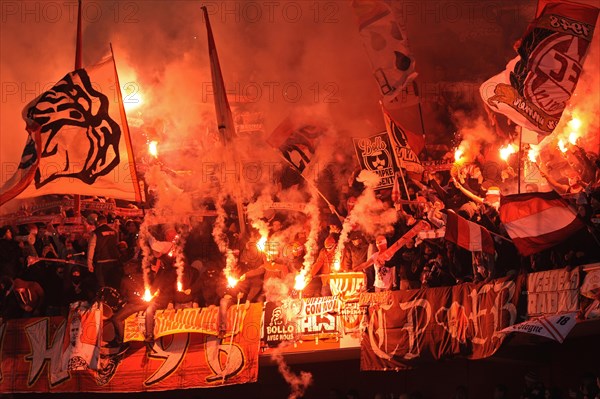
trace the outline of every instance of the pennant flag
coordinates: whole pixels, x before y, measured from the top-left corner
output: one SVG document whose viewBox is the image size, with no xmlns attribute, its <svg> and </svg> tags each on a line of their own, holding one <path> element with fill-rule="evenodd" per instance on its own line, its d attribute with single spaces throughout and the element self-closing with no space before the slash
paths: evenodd
<svg viewBox="0 0 600 399">
<path fill-rule="evenodd" d="M 582 70 L 582 65 L 588 48 L 591 42 L 599 9 L 592 6 L 566 2 L 554 2 L 546 5 L 531 24 L 518 44 L 518 56 L 509 62 L 505 70 L 482 84 L 479 90 L 483 100 L 494 111 L 505 115 L 519 125 L 544 135 L 552 133 L 556 126 L 568 101 L 573 93 Z"/>
<path fill-rule="evenodd" d="M 449 241 L 453 242 L 459 246 L 472 252 L 481 251 L 492 254 L 495 252 L 493 240 L 489 231 L 483 227 L 475 223 L 469 221 L 461 217 L 452 211 L 448 211 L 447 217 L 446 230 L 444 238 Z"/>
<path fill-rule="evenodd" d="M 215 108 L 217 117 L 218 128 L 223 142 L 228 144 L 235 136 L 236 132 L 231 109 L 227 97 L 224 82 L 217 51 L 206 7 L 202 7 L 207 30 L 211 71 L 212 83 L 214 95 Z"/>
<path fill-rule="evenodd" d="M 405 29 L 393 15 L 391 7 L 381 0 L 354 0 L 352 4 L 358 19 L 359 31 L 371 63 L 372 69 L 385 103 L 389 103 L 395 100 L 417 76 L 415 69 L 415 62 L 409 50 Z"/>
<path fill-rule="evenodd" d="M 104 196 L 135 201 L 141 201 L 140 192 L 134 162 L 130 138 L 120 92 L 114 88 L 119 87 L 114 60 L 111 54 L 98 64 L 89 68 L 77 70 L 66 75 L 50 89 L 28 104 L 22 112 L 29 135 L 17 172 L 1 188 L 0 205 L 13 198 L 27 198 L 50 194 L 77 194 L 95 196 Z"/>
<path fill-rule="evenodd" d="M 363 170 L 375 172 L 380 178 L 379 184 L 374 189 L 378 190 L 392 187 L 397 182 L 396 171 L 398 170 L 393 153 L 393 147 L 390 141 L 390 137 L 385 131 L 376 135 L 371 136 L 367 138 L 353 138 L 355 150 L 360 165 Z"/>
<path fill-rule="evenodd" d="M 287 117 L 273 132 L 267 139 L 267 143 L 280 152 L 285 160 L 291 165 L 294 170 L 305 177 L 311 175 L 310 165 L 315 155 L 319 140 L 324 134 L 327 129 L 315 123 L 302 123 L 294 121 L 291 117 Z"/>
<path fill-rule="evenodd" d="M 393 152 L 397 165 L 403 168 L 409 172 L 422 173 L 423 168 L 417 155 L 424 146 L 424 140 L 423 136 L 411 132 L 405 129 L 393 120 L 387 110 L 382 106 L 385 124 L 389 139 L 393 145 Z"/>
<path fill-rule="evenodd" d="M 398 178 L 395 174 L 394 179 L 394 181 L 391 194 L 391 198 L 394 203 L 396 203 L 401 197 L 401 195 L 399 185 Z"/>
<path fill-rule="evenodd" d="M 556 191 L 542 193 L 542 192 L 509 195 L 501 198 L 501 205 L 499 211 L 501 220 L 507 232 L 512 239 L 519 252 L 525 257 L 552 247 L 563 241 L 584 226 L 567 204 Z"/>
<path fill-rule="evenodd" d="M 569 313 L 547 316 L 542 316 L 534 318 L 525 322 L 510 326 L 500 331 L 502 333 L 518 332 L 532 334 L 548 338 L 562 343 L 576 324 L 576 312 Z"/>
</svg>

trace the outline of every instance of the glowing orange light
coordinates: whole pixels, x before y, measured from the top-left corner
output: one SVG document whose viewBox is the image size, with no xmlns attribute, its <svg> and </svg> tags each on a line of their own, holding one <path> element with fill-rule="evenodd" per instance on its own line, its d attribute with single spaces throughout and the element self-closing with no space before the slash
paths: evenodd
<svg viewBox="0 0 600 399">
<path fill-rule="evenodd" d="M 454 155 L 455 162 L 459 162 L 463 156 L 464 154 L 464 150 L 460 147 L 456 149 Z"/>
<path fill-rule="evenodd" d="M 149 288 L 146 288 L 144 293 L 143 300 L 147 302 L 149 302 L 157 295 L 159 291 L 157 290 L 153 295 L 151 292 Z"/>
<path fill-rule="evenodd" d="M 516 146 L 512 144 L 509 144 L 499 149 L 500 156 L 502 160 L 507 161 L 511 154 L 514 154 L 516 151 Z"/>
<path fill-rule="evenodd" d="M 568 126 L 572 129 L 576 131 L 577 131 L 581 128 L 582 124 L 582 122 L 579 118 L 575 117 L 568 122 Z"/>
<path fill-rule="evenodd" d="M 257 249 L 261 252 L 264 252 L 266 247 L 267 239 L 267 237 L 265 236 L 261 236 L 261 237 L 257 243 L 256 245 Z"/>
<path fill-rule="evenodd" d="M 294 289 L 297 291 L 301 291 L 305 288 L 307 284 L 305 276 L 303 273 L 301 273 L 295 276 L 295 280 Z"/>
<path fill-rule="evenodd" d="M 531 162 L 535 163 L 537 160 L 538 155 L 539 157 L 539 150 L 538 146 L 534 145 L 530 145 L 530 148 L 528 152 L 528 157 L 530 161 Z"/>
<path fill-rule="evenodd" d="M 562 153 L 566 153 L 567 151 L 567 149 L 565 141 L 563 139 L 559 139 L 558 143 L 558 147 Z"/>
<path fill-rule="evenodd" d="M 580 136 L 579 133 L 577 133 L 573 131 L 569 135 L 568 140 L 570 144 L 575 145 L 577 144 L 577 140 L 578 140 Z"/>
<path fill-rule="evenodd" d="M 227 276 L 228 287 L 230 288 L 234 288 L 237 284 L 239 280 L 235 278 L 232 276 Z"/>
<path fill-rule="evenodd" d="M 177 290 L 178 292 L 182 292 L 183 290 L 183 286 L 181 281 L 177 281 Z"/>
<path fill-rule="evenodd" d="M 158 142 L 156 141 L 150 141 L 148 144 L 148 151 L 150 154 L 151 155 L 156 158 L 158 157 Z"/>
</svg>

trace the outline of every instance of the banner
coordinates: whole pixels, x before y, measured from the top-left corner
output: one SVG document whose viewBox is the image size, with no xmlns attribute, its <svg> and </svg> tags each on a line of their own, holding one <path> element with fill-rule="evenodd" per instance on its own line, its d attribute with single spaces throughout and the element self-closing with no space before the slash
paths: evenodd
<svg viewBox="0 0 600 399">
<path fill-rule="evenodd" d="M 154 326 L 153 335 L 155 339 L 165 336 L 180 333 L 199 333 L 211 335 L 218 335 L 219 331 L 218 324 L 218 319 L 219 309 L 216 307 L 209 307 L 205 308 L 199 308 L 171 309 L 157 310 L 154 315 Z M 142 312 L 130 315 L 125 321 L 124 342 L 135 341 L 144 341 L 145 333 L 145 314 Z M 228 308 L 227 315 L 226 336 L 238 334 L 243 328 L 243 324 L 246 317 L 247 305 L 235 305 Z M 235 331 L 233 331 L 234 325 L 235 321 Z"/>
<path fill-rule="evenodd" d="M 393 152 L 398 166 L 410 172 L 419 173 L 423 173 L 423 168 L 418 158 L 418 154 L 424 146 L 424 136 L 416 134 L 405 129 L 396 122 L 392 118 L 388 111 L 382 107 L 383 114 L 387 132 L 393 145 Z"/>
<path fill-rule="evenodd" d="M 425 171 L 431 173 L 439 171 L 447 171 L 451 170 L 454 165 L 455 161 L 452 159 L 441 159 L 443 160 L 423 161 L 421 163 Z"/>
<path fill-rule="evenodd" d="M 367 329 L 363 334 L 361 348 L 361 370 L 394 370 L 412 368 L 420 363 L 459 355 L 472 359 L 481 359 L 493 355 L 503 342 L 505 334 L 501 334 L 500 330 L 517 323 L 521 289 L 524 283 L 524 278 L 520 277 L 515 281 L 505 278 L 485 284 L 466 283 L 451 287 L 433 288 L 422 290 L 392 291 L 390 304 L 383 303 L 369 308 Z"/>
<path fill-rule="evenodd" d="M 266 302 L 262 338 L 267 345 L 273 347 L 284 341 L 295 341 L 312 336 L 327 335 L 335 335 L 339 334 L 337 316 L 340 310 L 340 301 L 335 296 L 321 297 L 295 299 L 291 299 L 281 302 Z"/>
<path fill-rule="evenodd" d="M 337 297 L 345 302 L 357 302 L 361 293 L 365 288 L 366 284 L 365 279 L 365 274 L 362 272 L 346 272 L 344 273 L 334 273 L 330 274 L 330 280 L 329 282 L 332 295 Z"/>
<path fill-rule="evenodd" d="M 352 3 L 354 11 L 358 19 L 359 31 L 368 56 L 371 62 L 373 73 L 379 85 L 380 91 L 386 103 L 392 102 L 400 96 L 409 83 L 416 79 L 415 62 L 409 49 L 405 28 L 394 16 L 389 5 L 381 0 L 354 0 Z"/>
<path fill-rule="evenodd" d="M 263 304 L 251 304 L 246 313 L 241 330 L 233 336 L 233 344 L 230 337 L 222 338 L 213 335 L 184 333 L 174 334 L 158 339 L 149 346 L 133 343 L 125 353 L 100 353 L 97 370 L 67 371 L 61 369 L 62 344 L 65 333 L 65 319 L 60 317 L 12 320 L 0 325 L 0 334 L 2 353 L 0 393 L 63 392 L 133 392 L 216 387 L 257 381 L 261 314 Z"/>
<path fill-rule="evenodd" d="M 501 332 L 505 333 L 518 332 L 532 334 L 542 336 L 562 343 L 566 337 L 576 324 L 576 318 L 577 312 L 572 312 L 570 313 L 547 316 L 542 316 L 505 328 Z"/>
<path fill-rule="evenodd" d="M 379 184 L 375 189 L 377 190 L 392 187 L 394 183 L 395 173 L 398 169 L 393 154 L 393 148 L 391 144 L 390 139 L 387 133 L 383 132 L 366 138 L 353 138 L 354 147 L 356 152 L 361 169 L 375 172 L 381 178 Z"/>
<path fill-rule="evenodd" d="M 552 270 L 528 274 L 528 300 L 527 313 L 529 316 L 550 315 L 561 313 L 579 311 L 579 297 L 580 275 L 579 268 L 569 271 L 565 269 Z"/>
<path fill-rule="evenodd" d="M 315 155 L 319 140 L 325 134 L 325 128 L 311 123 L 301 123 L 293 121 L 291 117 L 287 117 L 273 132 L 266 140 L 268 144 L 279 151 L 283 157 L 295 171 L 306 176 L 311 175 L 309 166 Z"/>
<path fill-rule="evenodd" d="M 14 198 L 27 198 L 50 194 L 76 194 L 108 197 L 136 201 L 141 199 L 131 146 L 131 142 L 120 95 L 116 70 L 113 57 L 109 56 L 96 65 L 85 69 L 79 69 L 66 75 L 49 90 L 45 92 L 25 107 L 23 114 L 30 136 L 25 148 L 19 170 L 0 191 L 0 204 Z M 19 188 L 27 183 L 26 187 Z"/>
<path fill-rule="evenodd" d="M 506 116 L 522 127 L 544 135 L 552 133 L 559 121 L 563 111 L 574 91 L 583 68 L 582 64 L 592 39 L 599 10 L 593 6 L 564 2 L 548 3 L 536 19 L 530 24 L 525 34 L 518 44 L 518 56 L 508 63 L 505 70 L 482 84 L 480 90 L 483 101 L 493 110 Z"/>
</svg>

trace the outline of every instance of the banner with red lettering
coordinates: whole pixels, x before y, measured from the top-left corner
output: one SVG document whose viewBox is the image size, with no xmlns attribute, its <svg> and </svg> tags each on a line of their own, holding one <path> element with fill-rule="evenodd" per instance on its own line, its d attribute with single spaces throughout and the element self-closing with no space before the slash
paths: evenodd
<svg viewBox="0 0 600 399">
<path fill-rule="evenodd" d="M 423 290 L 393 291 L 369 307 L 367 329 L 363 334 L 361 348 L 361 370 L 394 370 L 411 368 L 423 362 L 456 356 L 479 359 L 493 355 L 503 342 L 505 334 L 499 333 L 502 329 L 519 322 L 520 305 L 525 300 L 520 297 L 525 278 L 520 276 L 516 281 L 505 278 L 485 284 L 462 284 L 451 287 L 434 288 Z M 372 301 L 361 297 L 361 303 L 368 303 Z"/>
<path fill-rule="evenodd" d="M 240 328 L 232 337 L 229 333 L 225 338 L 201 333 L 178 333 L 158 338 L 150 345 L 134 343 L 125 351 L 109 353 L 102 350 L 94 370 L 69 371 L 63 369 L 61 364 L 66 322 L 63 317 L 11 320 L 0 325 L 1 357 L 0 392 L 4 393 L 61 392 L 133 392 L 216 387 L 257 381 L 262 304 L 251 304 L 245 311 L 242 321 L 238 318 Z"/>
</svg>

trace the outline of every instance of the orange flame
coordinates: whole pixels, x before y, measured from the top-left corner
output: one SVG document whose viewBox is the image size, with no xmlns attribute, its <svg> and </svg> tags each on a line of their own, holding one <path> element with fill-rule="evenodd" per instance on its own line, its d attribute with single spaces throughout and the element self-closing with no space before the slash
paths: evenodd
<svg viewBox="0 0 600 399">
<path fill-rule="evenodd" d="M 499 151 L 500 156 L 502 160 L 507 161 L 511 154 L 514 154 L 516 151 L 516 146 L 512 144 L 508 144 L 505 146 L 500 148 Z"/>
<path fill-rule="evenodd" d="M 177 290 L 178 292 L 182 292 L 183 290 L 183 286 L 181 281 L 177 281 Z"/>
<path fill-rule="evenodd" d="M 159 290 L 157 290 L 153 295 L 151 292 L 149 288 L 146 288 L 143 296 L 143 300 L 147 302 L 150 302 L 153 298 L 157 296 L 159 292 Z"/>
<path fill-rule="evenodd" d="M 537 160 L 538 155 L 539 157 L 539 151 L 540 151 L 538 146 L 531 144 L 528 153 L 528 157 L 530 161 L 531 162 L 535 163 Z"/>
<path fill-rule="evenodd" d="M 267 239 L 267 235 L 263 235 L 256 244 L 256 248 L 261 252 L 264 252 L 266 248 Z"/>
<path fill-rule="evenodd" d="M 460 147 L 458 147 L 455 151 L 454 156 L 455 162 L 459 163 L 464 154 L 464 150 Z"/>
<path fill-rule="evenodd" d="M 579 139 L 580 135 L 578 132 L 574 132 L 574 131 L 569 134 L 568 140 L 570 144 L 575 145 L 577 144 L 577 140 Z"/>
<path fill-rule="evenodd" d="M 567 151 L 567 149 L 565 141 L 563 139 L 559 139 L 558 143 L 558 147 L 562 153 L 566 153 Z"/>
<path fill-rule="evenodd" d="M 305 276 L 302 272 L 295 276 L 295 280 L 294 289 L 297 291 L 301 291 L 306 287 L 307 283 Z"/>
<path fill-rule="evenodd" d="M 148 152 L 155 158 L 159 157 L 158 156 L 158 142 L 154 140 L 148 143 Z"/>
<path fill-rule="evenodd" d="M 230 288 L 234 288 L 237 284 L 239 280 L 232 276 L 226 276 L 226 277 L 228 283 L 228 287 Z"/>
</svg>

